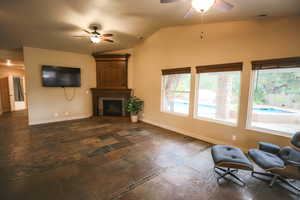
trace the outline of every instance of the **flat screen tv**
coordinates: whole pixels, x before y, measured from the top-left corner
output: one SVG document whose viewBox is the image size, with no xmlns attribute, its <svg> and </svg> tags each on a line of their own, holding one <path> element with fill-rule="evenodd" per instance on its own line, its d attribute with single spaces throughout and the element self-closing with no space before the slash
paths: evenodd
<svg viewBox="0 0 300 200">
<path fill-rule="evenodd" d="M 42 85 L 45 87 L 80 87 L 81 85 L 81 77 L 80 68 L 63 67 L 53 66 L 44 65 L 43 67 L 42 65 Z"/>
</svg>

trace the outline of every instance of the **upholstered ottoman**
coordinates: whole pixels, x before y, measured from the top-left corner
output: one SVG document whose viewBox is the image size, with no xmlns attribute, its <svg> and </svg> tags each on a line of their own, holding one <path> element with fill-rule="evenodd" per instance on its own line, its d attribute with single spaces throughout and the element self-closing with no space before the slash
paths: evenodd
<svg viewBox="0 0 300 200">
<path fill-rule="evenodd" d="M 236 175 L 239 169 L 253 171 L 253 166 L 252 164 L 245 154 L 238 148 L 229 146 L 221 145 L 216 145 L 214 146 L 213 146 L 211 151 L 213 160 L 214 160 L 215 165 L 214 170 L 219 176 L 217 180 L 219 183 L 219 180 L 223 178 L 232 181 L 232 179 L 227 179 L 227 175 L 232 177 L 239 181 L 243 187 L 245 183 L 242 179 L 237 176 Z"/>
</svg>

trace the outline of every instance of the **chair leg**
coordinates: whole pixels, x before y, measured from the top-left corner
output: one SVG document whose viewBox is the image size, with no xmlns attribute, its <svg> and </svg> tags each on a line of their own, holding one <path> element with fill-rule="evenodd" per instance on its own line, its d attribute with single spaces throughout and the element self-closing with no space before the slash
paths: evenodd
<svg viewBox="0 0 300 200">
<path fill-rule="evenodd" d="M 253 177 L 258 179 L 262 180 L 262 179 L 254 175 L 256 174 L 270 177 L 272 178 L 270 183 L 269 186 L 272 187 L 277 180 L 278 180 L 280 176 L 275 174 L 270 173 L 258 172 L 253 171 L 252 174 Z M 265 179 L 264 181 L 266 181 Z"/>
<path fill-rule="evenodd" d="M 277 180 L 279 176 L 278 175 L 274 175 L 274 177 L 273 177 L 271 182 L 270 182 L 269 186 L 272 187 Z"/>
<path fill-rule="evenodd" d="M 217 181 L 218 183 L 221 178 L 225 178 L 226 174 L 227 176 L 229 172 L 227 172 L 229 171 L 222 168 L 218 167 L 214 167 L 215 174 L 216 172 L 219 176 L 217 179 Z M 223 173 L 220 172 L 216 170 L 217 169 L 223 172 Z"/>
<path fill-rule="evenodd" d="M 241 183 L 242 183 L 243 188 L 246 184 L 243 180 L 234 174 L 230 172 L 230 175 L 236 179 Z"/>
<path fill-rule="evenodd" d="M 261 180 L 262 180 L 262 179 L 254 175 L 256 174 L 265 176 L 272 177 L 271 181 L 269 185 L 271 188 L 277 180 L 278 180 L 292 188 L 298 192 L 300 192 L 300 188 L 291 183 L 292 182 L 287 179 L 279 175 L 271 173 L 257 172 L 253 171 L 252 174 L 253 177 L 258 179 Z M 297 195 L 300 195 L 294 192 L 289 190 L 291 192 Z"/>
<path fill-rule="evenodd" d="M 281 181 L 292 188 L 298 192 L 300 192 L 300 188 L 291 183 L 289 180 L 282 177 L 279 177 L 280 182 Z"/>
<path fill-rule="evenodd" d="M 240 185 L 244 187 L 246 185 L 244 181 L 234 174 L 238 172 L 238 169 L 232 169 L 230 168 L 224 169 L 220 167 L 216 166 L 215 165 L 214 170 L 219 176 L 217 179 L 218 184 L 221 178 L 222 180 L 222 178 L 233 182 Z M 230 179 L 229 180 L 226 176 L 228 175 L 231 176 L 237 180 L 240 182 L 238 183 L 236 182 Z M 224 173 L 219 172 L 218 170 L 222 171 Z"/>
<path fill-rule="evenodd" d="M 271 177 L 275 176 L 274 175 L 270 173 L 262 172 L 258 172 L 254 171 L 250 174 L 254 177 L 256 177 L 254 175 L 256 174 L 263 175 Z"/>
<path fill-rule="evenodd" d="M 238 169 L 230 169 L 232 168 L 224 169 L 220 167 L 216 166 L 214 168 L 215 173 L 216 171 L 217 173 L 216 169 L 220 170 L 226 173 L 226 172 L 230 171 L 232 173 L 237 173 L 238 171 Z"/>
<path fill-rule="evenodd" d="M 269 182 L 269 186 L 272 187 L 277 180 L 278 178 L 278 176 L 274 174 L 270 173 L 262 172 L 258 172 L 254 171 L 251 173 L 252 177 L 253 177 L 262 181 Z M 271 178 L 271 180 L 266 180 L 258 176 L 255 175 L 257 175 L 266 176 Z"/>
</svg>

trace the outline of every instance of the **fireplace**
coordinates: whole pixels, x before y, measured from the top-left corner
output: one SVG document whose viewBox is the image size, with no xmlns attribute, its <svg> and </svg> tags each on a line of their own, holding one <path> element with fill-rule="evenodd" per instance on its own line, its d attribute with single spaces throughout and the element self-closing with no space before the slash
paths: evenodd
<svg viewBox="0 0 300 200">
<path fill-rule="evenodd" d="M 100 88 L 92 88 L 93 104 L 93 114 L 94 116 L 113 117 L 124 117 L 128 118 L 129 114 L 126 110 L 126 103 L 129 98 L 131 93 L 131 89 L 120 89 Z"/>
<path fill-rule="evenodd" d="M 99 98 L 99 115 L 104 116 L 125 116 L 125 98 Z"/>
</svg>

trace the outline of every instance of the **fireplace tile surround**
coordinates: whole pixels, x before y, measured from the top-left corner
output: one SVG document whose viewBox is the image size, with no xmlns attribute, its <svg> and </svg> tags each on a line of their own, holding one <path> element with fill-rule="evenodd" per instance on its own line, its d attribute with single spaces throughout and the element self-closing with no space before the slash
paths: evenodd
<svg viewBox="0 0 300 200">
<path fill-rule="evenodd" d="M 119 117 L 129 117 L 129 113 L 128 112 L 127 113 L 125 108 L 127 100 L 129 99 L 132 91 L 131 89 L 126 89 L 102 88 L 92 88 L 91 91 L 92 91 L 93 111 L 93 116 L 104 116 L 105 118 L 105 114 L 103 111 L 103 101 L 108 100 L 121 100 L 122 102 L 122 116 Z M 106 116 L 113 117 L 112 115 L 108 115 Z"/>
</svg>

